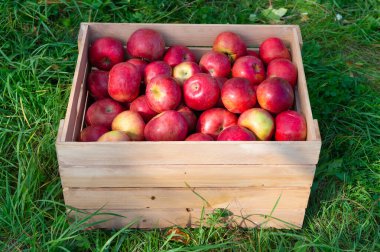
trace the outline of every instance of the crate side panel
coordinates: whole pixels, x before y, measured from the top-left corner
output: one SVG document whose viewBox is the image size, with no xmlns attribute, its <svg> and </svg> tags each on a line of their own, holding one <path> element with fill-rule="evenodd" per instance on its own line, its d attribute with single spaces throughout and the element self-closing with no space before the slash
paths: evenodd
<svg viewBox="0 0 380 252">
<path fill-rule="evenodd" d="M 283 209 L 306 208 L 310 190 L 310 188 L 257 188 L 253 187 L 237 188 L 226 188 L 221 188 L 119 188 L 64 188 L 65 203 L 70 206 L 81 209 L 96 209 L 100 208 L 109 209 L 114 209 L 177 208 L 200 208 L 204 207 L 211 208 L 250 208 L 255 207 L 265 209 L 271 209 L 275 207 L 278 209 Z"/>
<path fill-rule="evenodd" d="M 305 74 L 303 64 L 300 45 L 297 42 L 298 35 L 295 29 L 292 31 L 293 37 L 292 42 L 290 46 L 292 57 L 293 63 L 297 66 L 298 74 L 297 87 L 296 91 L 298 92 L 297 96 L 299 100 L 298 101 L 300 105 L 299 109 L 300 109 L 302 113 L 305 117 L 307 124 L 307 141 L 313 141 L 317 140 L 316 137 L 316 130 L 314 126 L 313 117 L 311 109 L 310 100 L 309 101 L 308 91 Z"/>
<path fill-rule="evenodd" d="M 100 37 L 109 36 L 119 39 L 126 42 L 132 33 L 138 29 L 143 28 L 150 28 L 159 32 L 163 35 L 167 45 L 168 46 L 179 44 L 187 46 L 211 46 L 219 33 L 226 31 L 231 31 L 239 34 L 248 46 L 251 47 L 259 46 L 265 39 L 275 36 L 281 38 L 288 44 L 292 38 L 292 29 L 298 27 L 293 25 L 239 25 L 217 24 L 149 24 L 127 23 L 114 23 L 110 24 L 104 23 L 87 23 L 90 27 L 92 41 Z"/>
<path fill-rule="evenodd" d="M 92 226 L 96 228 L 115 229 L 120 229 L 128 225 L 133 228 L 165 228 L 173 226 L 190 227 L 199 227 L 201 223 L 207 225 L 206 220 L 216 213 L 214 210 L 206 209 L 177 209 L 170 208 L 166 209 L 137 209 L 100 211 L 94 210 L 85 210 L 81 213 L 72 211 L 68 213 L 70 218 L 79 220 L 95 212 L 100 214 L 92 216 L 88 223 L 102 221 L 106 221 L 99 224 Z M 272 214 L 272 209 L 258 209 L 254 208 L 244 209 L 227 209 L 234 215 L 221 219 L 221 224 L 229 223 L 232 226 L 239 226 L 245 228 L 271 228 L 269 227 L 286 229 L 295 228 L 301 228 L 305 213 L 305 209 L 293 209 L 285 210 L 275 209 Z"/>
<path fill-rule="evenodd" d="M 317 164 L 320 147 L 320 142 L 313 141 L 287 142 L 277 142 L 273 141 L 263 142 L 256 141 L 257 142 L 204 142 L 200 143 L 196 142 L 105 142 L 86 142 L 88 143 L 74 142 L 58 143 L 59 147 L 58 160 L 61 166 L 87 166 L 95 164 L 99 165 L 142 164 L 153 164 L 157 165 L 172 164 Z"/>
<path fill-rule="evenodd" d="M 192 187 L 250 187 L 254 186 L 259 187 L 310 187 L 313 180 L 315 169 L 315 165 L 129 165 L 103 166 L 94 165 L 85 167 L 78 166 L 64 167 L 60 167 L 60 173 L 63 187 L 186 187 L 186 184 Z"/>
<path fill-rule="evenodd" d="M 62 135 L 60 141 L 75 141 L 75 134 L 77 133 L 79 120 L 81 119 L 84 112 L 84 105 L 86 96 L 85 85 L 86 74 L 88 69 L 88 53 L 89 37 L 88 26 L 81 26 L 82 31 L 82 37 L 80 41 L 79 52 L 75 72 L 74 74 L 72 87 L 68 104 L 63 127 L 62 131 Z"/>
</svg>

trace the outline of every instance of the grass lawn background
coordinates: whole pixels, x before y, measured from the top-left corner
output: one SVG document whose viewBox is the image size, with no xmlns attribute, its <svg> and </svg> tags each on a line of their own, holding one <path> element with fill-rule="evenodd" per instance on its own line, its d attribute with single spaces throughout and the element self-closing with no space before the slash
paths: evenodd
<svg viewBox="0 0 380 252">
<path fill-rule="evenodd" d="M 213 250 L 262 251 L 274 250 L 283 251 L 379 251 L 380 190 L 380 103 L 379 49 L 380 33 L 379 4 L 378 0 L 346 1 L 341 0 L 329 1 L 273 1 L 273 8 L 287 8 L 287 14 L 277 22 L 288 24 L 300 24 L 304 42 L 302 53 L 314 118 L 319 120 L 323 144 L 305 220 L 303 230 L 277 230 L 209 228 L 184 229 L 190 238 L 190 243 L 172 242 L 163 230 L 141 231 L 125 229 L 118 231 L 85 231 L 82 223 L 67 224 L 54 144 L 59 121 L 65 113 L 77 56 L 76 38 L 80 22 L 126 22 L 263 24 L 274 22 L 276 18 L 266 15 L 269 1 L 223 1 L 120 1 L 116 4 L 108 1 L 4 1 L 0 3 L 0 243 L 0 251 L 122 251 L 196 251 Z"/>
</svg>

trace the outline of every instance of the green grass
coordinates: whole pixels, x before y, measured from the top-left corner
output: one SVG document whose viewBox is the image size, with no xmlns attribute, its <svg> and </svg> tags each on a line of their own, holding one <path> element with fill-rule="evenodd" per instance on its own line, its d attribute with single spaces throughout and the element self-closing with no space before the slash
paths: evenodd
<svg viewBox="0 0 380 252">
<path fill-rule="evenodd" d="M 379 251 L 380 191 L 380 80 L 379 72 L 380 8 L 378 0 L 348 1 L 339 0 L 331 1 L 273 1 L 274 8 L 284 7 L 289 11 L 279 22 L 300 25 L 304 39 L 303 56 L 314 117 L 319 120 L 323 143 L 321 154 L 304 225 L 303 230 L 245 230 L 223 227 L 184 229 L 190 238 L 189 244 L 174 242 L 165 234 L 166 230 L 140 231 L 126 228 L 119 231 L 86 230 L 85 222 L 76 222 L 70 225 L 66 221 L 54 143 L 59 120 L 64 117 L 77 56 L 76 37 L 80 21 L 117 22 L 238 23 L 266 23 L 271 22 L 261 12 L 268 7 L 268 2 L 242 1 L 238 4 L 234 1 L 193 1 L 186 3 L 179 1 L 126 1 L 115 4 L 110 1 L 63 1 L 53 4 L 48 1 L 5 1 L 0 2 L 0 205 L 0 251 L 7 251 L 128 251 L 203 251 L 207 250 L 268 251 Z M 344 18 L 339 21 L 335 20 L 337 13 Z M 218 224 L 217 220 L 210 219 L 213 223 Z"/>
</svg>

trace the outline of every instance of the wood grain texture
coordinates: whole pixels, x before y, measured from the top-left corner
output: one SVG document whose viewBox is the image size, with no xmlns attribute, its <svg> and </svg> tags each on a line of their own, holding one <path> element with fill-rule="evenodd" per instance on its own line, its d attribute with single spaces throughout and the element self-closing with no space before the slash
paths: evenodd
<svg viewBox="0 0 380 252">
<path fill-rule="evenodd" d="M 165 228 L 173 226 L 191 227 L 208 226 L 206 220 L 214 217 L 219 216 L 215 210 L 211 209 L 175 209 L 170 208 L 166 209 L 137 209 L 115 210 L 107 210 L 103 209 L 102 211 L 85 209 L 80 212 L 73 211 L 67 212 L 72 221 L 75 220 L 79 221 L 91 214 L 95 213 L 87 223 L 92 223 L 102 221 L 104 222 L 92 226 L 93 228 L 120 229 L 133 223 L 130 227 L 135 228 L 143 228 L 147 229 L 158 228 Z M 267 228 L 271 227 L 284 229 L 295 228 L 301 228 L 303 223 L 305 209 L 297 209 L 285 210 L 275 209 L 271 215 L 272 209 L 258 209 L 254 208 L 242 209 L 228 209 L 233 215 L 223 218 L 218 218 L 220 224 L 227 224 L 230 226 L 239 226 L 245 228 L 255 228 L 260 227 Z"/>
<path fill-rule="evenodd" d="M 83 23 L 83 25 L 89 25 L 91 34 L 91 41 L 104 36 L 110 36 L 126 42 L 131 34 L 136 30 L 142 28 L 150 28 L 160 32 L 163 36 L 168 46 L 178 44 L 189 46 L 208 46 L 212 45 L 217 35 L 224 31 L 232 31 L 240 35 L 247 45 L 249 47 L 257 47 L 266 39 L 270 37 L 278 37 L 285 41 L 288 46 L 292 37 L 292 29 L 299 30 L 299 27 L 295 25 L 244 25 L 222 24 L 149 24 L 127 23 Z M 302 44 L 302 39 L 298 41 Z"/>
<path fill-rule="evenodd" d="M 307 124 L 307 141 L 316 141 L 316 134 L 314 126 L 313 118 L 308 92 L 305 74 L 304 71 L 302 58 L 300 45 L 297 41 L 298 39 L 298 35 L 296 30 L 292 30 L 293 38 L 291 45 L 290 45 L 293 63 L 297 65 L 298 75 L 297 88 L 300 107 L 302 113 L 305 117 Z"/>
<path fill-rule="evenodd" d="M 272 209 L 278 200 L 277 209 L 302 209 L 306 208 L 310 191 L 310 188 L 258 188 L 254 187 L 236 188 L 198 188 L 194 189 L 188 188 L 64 188 L 65 203 L 73 207 L 81 209 L 97 209 L 103 207 L 109 209 L 144 209 L 149 208 L 153 209 L 162 208 L 200 208 L 204 207 L 211 208 L 251 208 L 256 207 L 264 209 Z"/>
<path fill-rule="evenodd" d="M 84 112 L 84 100 L 86 96 L 85 85 L 85 81 L 86 75 L 88 68 L 88 53 L 89 39 L 88 26 L 83 26 L 82 34 L 82 38 L 80 41 L 79 52 L 75 72 L 74 74 L 72 87 L 69 100 L 64 123 L 62 131 L 62 137 L 61 141 L 74 141 L 76 137 L 78 126 L 78 119 L 81 118 Z"/>
<path fill-rule="evenodd" d="M 206 142 L 188 142 L 181 141 L 177 142 L 90 142 L 86 143 L 72 142 L 57 143 L 58 153 L 58 159 L 60 166 L 87 166 L 95 164 L 100 165 L 116 165 L 123 164 L 136 165 L 155 164 L 159 165 L 172 164 L 282 164 L 286 165 L 311 164 L 315 164 L 318 162 L 320 147 L 320 142 L 314 141 L 290 142 L 261 141 L 247 142 L 218 142 L 214 141 Z"/>
<path fill-rule="evenodd" d="M 315 169 L 315 165 L 128 165 L 106 166 L 93 165 L 84 167 L 79 166 L 65 167 L 60 167 L 60 175 L 63 187 L 151 187 L 186 187 L 186 183 L 192 187 L 250 187 L 254 186 L 259 187 L 310 187 L 313 180 Z"/>
</svg>

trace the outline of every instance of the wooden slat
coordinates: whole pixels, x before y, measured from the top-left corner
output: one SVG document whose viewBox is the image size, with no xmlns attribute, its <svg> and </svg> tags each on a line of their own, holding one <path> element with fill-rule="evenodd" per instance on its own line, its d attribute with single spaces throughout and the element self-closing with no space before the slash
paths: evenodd
<svg viewBox="0 0 380 252">
<path fill-rule="evenodd" d="M 88 49 L 89 41 L 88 26 L 81 26 L 82 30 L 82 38 L 80 42 L 81 46 L 79 46 L 79 52 L 75 71 L 73 79 L 73 83 L 71 91 L 62 132 L 62 137 L 61 141 L 71 141 L 75 140 L 74 137 L 75 129 L 77 129 L 76 124 L 78 118 L 80 118 L 83 113 L 83 109 L 84 99 L 85 95 L 83 90 L 85 89 L 85 77 L 88 66 L 87 67 L 88 57 Z"/>
<path fill-rule="evenodd" d="M 78 166 L 66 167 L 60 167 L 60 174 L 63 187 L 186 187 L 186 183 L 193 187 L 250 187 L 254 186 L 259 187 L 310 187 L 313 180 L 315 169 L 315 165 L 165 165 L 131 165 L 103 166 L 93 165 L 85 167 Z"/>
<path fill-rule="evenodd" d="M 292 58 L 293 63 L 296 64 L 298 72 L 298 78 L 297 87 L 299 99 L 299 104 L 300 102 L 302 112 L 305 117 L 307 124 L 307 141 L 315 141 L 316 137 L 313 119 L 310 103 L 305 75 L 304 70 L 300 46 L 298 42 L 298 37 L 297 30 L 294 28 L 292 32 L 293 36 L 293 41 L 290 46 L 291 50 Z"/>
<path fill-rule="evenodd" d="M 110 36 L 126 42 L 131 34 L 136 30 L 142 28 L 151 28 L 158 31 L 163 35 L 167 45 L 179 44 L 189 46 L 208 46 L 212 45 L 217 35 L 224 31 L 233 31 L 241 36 L 248 46 L 256 47 L 262 43 L 267 38 L 275 36 L 280 38 L 285 41 L 286 44 L 289 44 L 292 37 L 292 29 L 299 29 L 298 26 L 292 25 L 242 25 L 220 24 L 149 24 L 127 23 L 82 23 L 89 25 L 91 33 L 91 41 L 92 41 L 99 37 Z"/>
<path fill-rule="evenodd" d="M 100 221 L 105 221 L 91 227 L 95 228 L 120 229 L 132 223 L 131 228 L 165 228 L 173 226 L 191 227 L 208 226 L 205 220 L 219 215 L 212 209 L 169 209 L 138 209 L 116 210 L 104 210 L 100 211 L 94 210 L 82 210 L 82 212 L 71 211 L 68 213 L 70 218 L 79 221 L 93 213 L 97 212 L 98 214 L 92 216 L 88 223 L 92 223 Z M 250 228 L 263 227 L 267 228 L 271 227 L 278 228 L 301 228 L 302 226 L 305 213 L 305 209 L 293 209 L 287 210 L 279 209 L 275 209 L 271 215 L 272 209 L 258 209 L 254 208 L 244 209 L 228 209 L 233 215 L 229 217 L 219 219 L 221 224 L 228 223 L 232 226 L 238 226 L 246 228 Z"/>
<path fill-rule="evenodd" d="M 90 142 L 86 143 L 76 142 L 61 142 L 57 143 L 58 153 L 58 160 L 61 166 L 89 166 L 94 164 L 101 165 L 118 165 L 122 164 L 137 165 L 154 164 L 158 165 L 173 164 L 281 164 L 285 165 L 302 164 L 317 164 L 320 150 L 320 142 L 316 141 L 288 142 L 263 141 L 247 142 L 182 142 Z"/>
<path fill-rule="evenodd" d="M 277 209 L 285 209 L 306 208 L 310 191 L 310 188 L 264 188 L 247 187 L 243 188 L 196 188 L 194 192 L 191 188 L 64 188 L 65 203 L 73 207 L 81 209 L 96 209 L 104 207 L 108 209 L 119 209 L 172 208 L 201 208 L 204 206 L 214 208 L 252 208 L 271 209 L 276 206 L 276 201 L 279 200 Z"/>
</svg>

